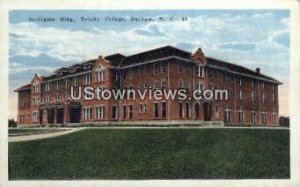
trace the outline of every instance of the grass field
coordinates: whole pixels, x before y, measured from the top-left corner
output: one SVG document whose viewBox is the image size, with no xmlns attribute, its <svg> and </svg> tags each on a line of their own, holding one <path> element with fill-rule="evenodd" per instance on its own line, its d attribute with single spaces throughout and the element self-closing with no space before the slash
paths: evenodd
<svg viewBox="0 0 300 187">
<path fill-rule="evenodd" d="M 289 167 L 289 130 L 257 129 L 88 129 L 55 138 L 26 142 L 9 143 L 9 180 L 24 179 L 216 179 L 289 178 L 290 174 Z"/>
</svg>

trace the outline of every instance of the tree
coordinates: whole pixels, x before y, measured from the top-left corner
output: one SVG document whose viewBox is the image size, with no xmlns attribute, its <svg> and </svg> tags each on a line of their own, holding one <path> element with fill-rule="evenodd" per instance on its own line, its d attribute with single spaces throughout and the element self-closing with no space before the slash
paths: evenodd
<svg viewBox="0 0 300 187">
<path fill-rule="evenodd" d="M 279 125 L 283 127 L 289 127 L 290 123 L 289 125 L 290 122 L 289 117 L 281 116 L 280 115 L 279 121 Z"/>
<path fill-rule="evenodd" d="M 9 127 L 17 127 L 17 122 L 13 119 L 9 119 L 8 122 Z"/>
</svg>

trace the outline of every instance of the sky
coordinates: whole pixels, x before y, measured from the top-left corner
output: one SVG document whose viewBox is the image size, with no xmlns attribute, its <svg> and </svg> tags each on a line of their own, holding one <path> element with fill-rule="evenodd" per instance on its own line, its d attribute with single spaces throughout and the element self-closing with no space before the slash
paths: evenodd
<svg viewBox="0 0 300 187">
<path fill-rule="evenodd" d="M 118 53 L 128 55 L 163 46 L 170 45 L 191 52 L 200 47 L 206 56 L 223 60 L 253 69 L 260 67 L 262 73 L 273 77 L 284 83 L 279 87 L 280 115 L 288 116 L 288 97 L 290 41 L 290 32 L 289 28 L 290 16 L 288 10 L 271 10 L 266 10 L 137 10 L 44 10 L 40 11 L 14 10 L 10 11 L 9 16 L 9 103 L 10 109 L 9 117 L 16 119 L 17 111 L 17 94 L 13 92 L 18 87 L 30 82 L 36 72 L 44 76 L 51 74 L 60 67 L 67 66 L 90 59 L 94 59 L 101 55 L 107 55 Z M 154 18 L 155 22 L 133 22 L 129 21 L 131 17 L 149 17 Z M 55 22 L 30 22 L 28 18 L 46 18 L 48 17 L 55 18 Z M 99 22 L 81 22 L 82 17 L 90 17 L 100 18 Z M 127 22 L 104 21 L 108 18 L 124 18 Z M 60 22 L 60 17 L 73 18 L 76 22 Z M 166 21 L 157 21 L 159 17 L 166 17 Z M 187 21 L 182 21 L 182 17 L 186 17 Z M 170 21 L 170 17 L 175 18 Z"/>
</svg>

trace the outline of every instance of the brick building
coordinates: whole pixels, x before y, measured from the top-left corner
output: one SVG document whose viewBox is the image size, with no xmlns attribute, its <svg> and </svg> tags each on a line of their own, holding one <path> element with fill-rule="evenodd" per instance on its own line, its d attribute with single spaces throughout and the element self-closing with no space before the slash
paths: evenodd
<svg viewBox="0 0 300 187">
<path fill-rule="evenodd" d="M 206 121 L 224 122 L 226 124 L 235 124 L 278 125 L 278 87 L 281 83 L 275 79 L 261 73 L 259 67 L 254 71 L 244 67 L 207 57 L 199 49 L 194 53 L 189 53 L 171 46 L 167 46 L 128 56 L 116 54 L 104 57 L 100 56 L 96 59 L 58 69 L 54 74 L 46 77 L 35 75 L 30 83 L 17 89 L 18 95 L 18 125 L 43 124 L 94 123 L 102 123 L 111 124 L 124 122 L 131 123 L 177 123 L 189 121 L 199 123 Z M 188 99 L 183 101 L 177 99 L 173 100 L 142 100 L 138 98 L 134 100 L 70 100 L 70 90 L 72 86 L 76 88 L 80 86 L 90 86 L 108 89 L 116 88 L 121 89 L 144 89 L 148 88 L 175 89 L 179 88 L 188 90 L 205 89 L 227 89 L 229 98 L 225 100 L 218 100 L 207 102 L 203 102 Z"/>
</svg>

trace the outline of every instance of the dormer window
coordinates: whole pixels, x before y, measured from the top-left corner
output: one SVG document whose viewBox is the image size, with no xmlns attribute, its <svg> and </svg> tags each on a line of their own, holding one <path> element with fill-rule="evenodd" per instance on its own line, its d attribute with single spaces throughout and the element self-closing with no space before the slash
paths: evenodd
<svg viewBox="0 0 300 187">
<path fill-rule="evenodd" d="M 196 73 L 197 77 L 202 77 L 200 78 L 204 77 L 204 69 L 202 65 L 198 65 L 197 70 L 196 68 Z"/>
<path fill-rule="evenodd" d="M 86 70 L 87 70 L 91 69 L 91 65 L 84 65 L 83 69 Z"/>
<path fill-rule="evenodd" d="M 97 82 L 103 81 L 105 77 L 105 70 L 102 66 L 96 69 L 96 76 Z"/>
<path fill-rule="evenodd" d="M 35 93 L 39 93 L 39 82 L 37 81 L 36 80 L 33 84 L 33 92 Z"/>
</svg>

